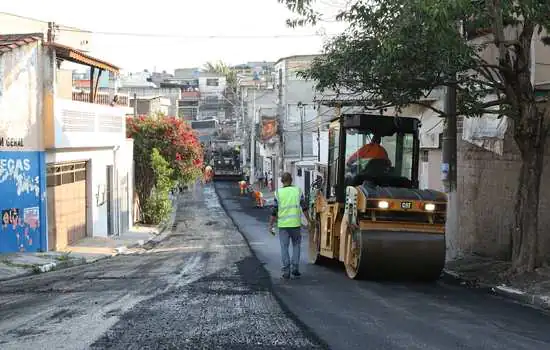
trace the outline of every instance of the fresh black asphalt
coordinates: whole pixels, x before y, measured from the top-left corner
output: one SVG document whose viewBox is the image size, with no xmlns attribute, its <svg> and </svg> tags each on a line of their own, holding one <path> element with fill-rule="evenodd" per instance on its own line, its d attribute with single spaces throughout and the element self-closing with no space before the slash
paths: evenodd
<svg viewBox="0 0 550 350">
<path fill-rule="evenodd" d="M 322 267 L 306 264 L 307 236 L 304 236 L 302 248 L 302 279 L 286 282 L 280 281 L 280 251 L 278 238 L 270 235 L 267 229 L 268 209 L 257 209 L 253 207 L 253 199 L 239 196 L 235 183 L 219 182 L 215 185 L 224 207 L 247 239 L 255 253 L 265 265 L 273 280 L 276 295 L 306 326 L 320 336 L 334 350 L 397 349 L 431 349 L 436 350 L 453 349 L 530 349 L 535 350 L 550 349 L 550 317 L 543 312 L 488 295 L 456 286 L 451 286 L 441 283 L 432 284 L 362 281 L 349 280 L 341 266 Z"/>
</svg>

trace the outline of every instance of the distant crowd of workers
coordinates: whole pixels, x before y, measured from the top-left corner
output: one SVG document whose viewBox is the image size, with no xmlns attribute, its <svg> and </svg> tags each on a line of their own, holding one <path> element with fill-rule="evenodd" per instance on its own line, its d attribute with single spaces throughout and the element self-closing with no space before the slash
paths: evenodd
<svg viewBox="0 0 550 350">
<path fill-rule="evenodd" d="M 250 194 L 252 195 L 258 208 L 263 208 L 266 202 L 263 196 L 262 190 L 267 189 L 271 192 L 275 191 L 274 190 L 273 181 L 269 173 L 260 171 L 256 172 L 256 180 L 254 184 L 249 184 L 250 178 L 248 169 L 244 169 L 244 179 L 240 180 L 238 183 L 240 190 L 240 196 Z M 213 169 L 209 164 L 204 167 L 203 178 L 203 183 L 207 184 L 211 182 L 213 178 L 214 174 Z"/>
<path fill-rule="evenodd" d="M 250 184 L 250 177 L 247 169 L 245 169 L 245 174 L 244 179 L 238 182 L 241 197 L 250 193 L 253 197 L 257 208 L 263 208 L 266 202 L 263 196 L 262 190 L 267 189 L 271 192 L 275 191 L 274 190 L 273 180 L 269 172 L 256 171 L 256 180 L 254 184 Z"/>
</svg>

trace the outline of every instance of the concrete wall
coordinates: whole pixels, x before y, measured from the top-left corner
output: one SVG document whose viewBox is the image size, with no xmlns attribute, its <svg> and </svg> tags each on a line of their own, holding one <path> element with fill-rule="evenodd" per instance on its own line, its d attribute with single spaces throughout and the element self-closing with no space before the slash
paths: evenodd
<svg viewBox="0 0 550 350">
<path fill-rule="evenodd" d="M 40 122 L 42 110 L 41 87 L 42 56 L 41 43 L 32 43 L 0 55 L 0 212 L 2 219 L 0 226 L 0 253 L 20 251 L 39 251 L 47 249 L 46 191 L 45 182 L 44 148 L 41 136 L 42 126 Z"/>
<path fill-rule="evenodd" d="M 546 82 L 550 81 L 550 47 L 544 45 L 540 38 L 544 37 L 548 35 L 547 31 L 542 31 L 535 39 L 535 45 L 536 75 L 535 82 L 538 83 Z M 498 56 L 498 48 L 492 44 L 484 50 L 482 57 L 489 63 L 495 63 Z M 505 35 L 507 39 L 516 39 L 518 31 L 512 27 L 508 27 L 505 31 Z M 487 42 L 488 36 L 482 36 L 470 41 L 474 44 L 478 44 L 483 42 Z"/>
<path fill-rule="evenodd" d="M 443 184 L 441 178 L 441 173 L 440 169 L 442 161 L 442 153 L 441 149 L 426 149 L 421 151 L 421 159 L 419 163 L 419 187 L 442 191 L 443 189 Z M 423 152 L 427 153 L 427 161 L 423 161 Z"/>
<path fill-rule="evenodd" d="M 468 253 L 473 252 L 484 255 L 500 257 L 504 257 L 507 253 L 510 240 L 510 234 L 513 230 L 515 194 L 517 188 L 520 164 L 519 153 L 508 131 L 504 146 L 504 154 L 501 156 L 465 142 L 459 140 L 458 165 L 458 194 L 461 205 L 459 219 L 458 246 L 461 252 Z M 550 171 L 550 155 L 547 151 L 541 185 L 539 215 L 539 231 L 546 234 L 550 229 L 550 216 L 545 215 L 550 209 L 550 179 L 548 175 Z M 549 245 L 548 235 L 542 234 L 543 240 L 540 244 Z"/>
<path fill-rule="evenodd" d="M 72 100 L 73 85 L 72 84 L 72 71 L 67 69 L 59 69 L 56 73 L 56 96 L 60 98 Z"/>
<path fill-rule="evenodd" d="M 102 105 L 56 98 L 55 101 L 55 112 L 54 123 L 48 127 L 54 127 L 54 143 L 52 147 L 61 148 L 88 147 L 100 147 L 111 146 L 119 144 L 126 138 L 125 108 Z"/>
<path fill-rule="evenodd" d="M 133 213 L 134 173 L 133 165 L 134 161 L 133 151 L 134 145 L 134 139 L 127 139 L 115 153 L 116 171 L 117 184 L 114 185 L 117 190 L 115 198 L 117 211 L 120 213 L 115 219 L 117 222 L 118 232 L 123 234 L 126 228 L 131 228 L 135 221 Z"/>
</svg>

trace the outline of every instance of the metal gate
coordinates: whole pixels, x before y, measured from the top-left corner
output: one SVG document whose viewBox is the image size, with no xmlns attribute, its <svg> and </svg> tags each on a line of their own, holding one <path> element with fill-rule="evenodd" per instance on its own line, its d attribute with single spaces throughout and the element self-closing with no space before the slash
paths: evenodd
<svg viewBox="0 0 550 350">
<path fill-rule="evenodd" d="M 87 161 L 78 162 L 47 164 L 47 196 L 48 218 L 48 250 L 58 250 L 75 243 L 86 236 L 87 228 L 87 202 L 86 173 Z"/>
</svg>

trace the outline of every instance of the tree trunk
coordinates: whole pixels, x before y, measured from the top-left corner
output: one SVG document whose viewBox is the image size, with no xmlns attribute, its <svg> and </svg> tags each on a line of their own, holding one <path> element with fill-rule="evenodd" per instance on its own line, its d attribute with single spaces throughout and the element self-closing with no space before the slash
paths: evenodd
<svg viewBox="0 0 550 350">
<path fill-rule="evenodd" d="M 135 174 L 135 186 L 139 201 L 139 206 L 141 217 L 140 219 L 143 220 L 144 207 L 149 199 L 151 195 L 152 189 L 154 184 L 153 182 L 154 176 L 150 167 L 150 163 L 144 165 L 142 160 L 138 157 L 134 168 Z"/>
<path fill-rule="evenodd" d="M 543 252 L 539 248 L 538 215 L 541 179 L 543 169 L 544 149 L 546 134 L 543 124 L 543 115 L 533 104 L 524 110 L 520 119 L 514 124 L 515 140 L 521 152 L 521 166 L 515 204 L 515 224 L 511 239 L 511 249 L 512 273 L 518 273 L 529 272 L 541 266 Z"/>
</svg>

